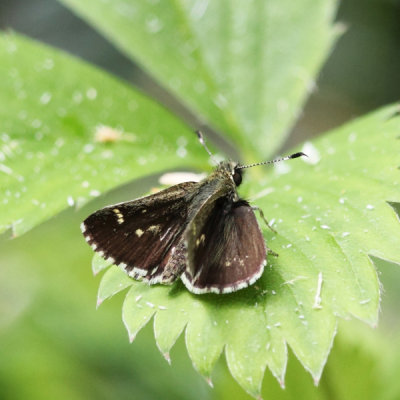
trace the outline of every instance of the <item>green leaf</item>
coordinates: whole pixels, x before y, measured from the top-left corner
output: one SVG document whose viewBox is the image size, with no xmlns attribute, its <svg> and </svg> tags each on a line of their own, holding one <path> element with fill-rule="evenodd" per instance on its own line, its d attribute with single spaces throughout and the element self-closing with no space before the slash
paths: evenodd
<svg viewBox="0 0 400 400">
<path fill-rule="evenodd" d="M 398 335 L 388 334 L 384 329 L 368 330 L 357 321 L 342 321 L 339 326 L 339 332 L 332 353 L 323 376 L 330 376 L 325 382 L 329 382 L 329 398 L 344 400 L 351 400 L 356 398 L 369 399 L 396 399 L 400 392 L 400 383 L 398 377 L 400 372 L 399 355 L 399 344 Z"/>
<path fill-rule="evenodd" d="M 337 2 L 333 0 L 316 1 L 310 0 L 289 1 L 275 0 L 252 2 L 236 0 L 213 1 L 175 0 L 152 1 L 128 0 L 121 2 L 89 0 L 84 2 L 77 0 L 60 0 L 102 33 L 123 52 L 137 62 L 165 87 L 175 94 L 198 118 L 230 136 L 246 154 L 253 153 L 251 161 L 257 156 L 263 158 L 271 155 L 281 146 L 298 114 L 307 95 L 315 87 L 315 77 L 330 49 L 338 32 L 333 23 Z"/>
<path fill-rule="evenodd" d="M 108 261 L 103 258 L 97 253 L 96 252 L 92 260 L 92 270 L 94 275 L 96 275 L 103 270 L 109 267 L 112 263 Z"/>
<path fill-rule="evenodd" d="M 123 307 L 124 321 L 132 339 L 155 313 L 154 331 L 158 346 L 168 360 L 170 350 L 185 325 L 187 348 L 195 368 L 211 382 L 212 369 L 224 348 L 228 366 L 233 376 L 248 393 L 256 397 L 260 395 L 264 371 L 267 366 L 283 387 L 287 358 L 287 343 L 318 384 L 336 333 L 337 317 L 354 317 L 376 326 L 380 296 L 380 288 L 376 272 L 369 256 L 384 258 L 400 264 L 400 233 L 398 216 L 388 202 L 400 202 L 398 159 L 400 151 L 398 105 L 383 109 L 342 127 L 313 143 L 305 144 L 312 163 L 297 160 L 286 162 L 283 175 L 281 166 L 258 182 L 248 180 L 244 183 L 243 192 L 252 193 L 253 203 L 261 207 L 270 220 L 275 219 L 276 235 L 265 227 L 264 232 L 269 247 L 279 253 L 279 257 L 269 257 L 265 273 L 252 287 L 227 295 L 193 295 L 179 282 L 171 286 L 150 286 L 137 282 L 133 282 Z"/>
<path fill-rule="evenodd" d="M 98 292 L 97 305 L 98 306 L 105 300 L 113 296 L 133 284 L 133 282 L 124 271 L 115 266 L 108 269 L 102 278 L 99 288 Z"/>
<path fill-rule="evenodd" d="M 193 166 L 205 165 L 199 161 L 207 159 L 205 152 L 194 152 L 195 146 L 200 147 L 195 139 L 187 146 L 188 138 L 195 137 L 185 126 L 163 108 L 123 83 L 92 67 L 65 54 L 14 35 L 0 35 L 0 101 L 2 105 L 0 113 L 0 202 L 2 209 L 0 220 L 0 232 L 12 227 L 14 235 L 21 234 L 71 205 L 82 205 L 107 190 L 140 176 L 182 166 Z"/>
</svg>

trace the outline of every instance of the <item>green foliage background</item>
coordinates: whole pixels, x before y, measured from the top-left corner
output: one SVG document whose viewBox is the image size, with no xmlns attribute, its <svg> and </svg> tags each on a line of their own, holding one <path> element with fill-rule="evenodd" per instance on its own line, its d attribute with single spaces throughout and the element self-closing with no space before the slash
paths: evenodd
<svg viewBox="0 0 400 400">
<path fill-rule="evenodd" d="M 100 301 L 131 285 L 123 307 L 126 326 L 132 339 L 154 313 L 153 306 L 167 305 L 167 311 L 158 310 L 155 320 L 156 343 L 165 357 L 173 359 L 171 369 L 157 350 L 148 325 L 130 346 L 120 320 L 121 295 L 94 312 L 94 295 L 97 283 L 89 273 L 90 254 L 78 231 L 79 223 L 88 213 L 102 205 L 135 197 L 158 183 L 154 178 L 136 182 L 94 201 L 80 211 L 64 210 L 72 203 L 81 206 L 105 191 L 134 178 L 182 166 L 200 169 L 206 168 L 206 158 L 183 122 L 127 85 L 77 61 L 20 37 L 2 36 L 0 53 L 2 162 L 0 186 L 3 193 L 0 225 L 2 230 L 12 227 L 14 235 L 27 234 L 10 242 L 5 234 L 0 241 L 0 335 L 1 341 L 0 398 L 214 398 L 249 398 L 239 385 L 252 395 L 277 398 L 341 399 L 350 398 L 397 398 L 399 367 L 396 306 L 399 279 L 395 267 L 382 258 L 399 262 L 398 220 L 386 200 L 398 201 L 398 106 L 389 107 L 342 128 L 313 144 L 312 151 L 317 150 L 324 159 L 315 166 L 300 165 L 288 175 L 258 173 L 256 181 L 249 178 L 242 192 L 254 197 L 267 214 L 286 215 L 276 221 L 280 236 L 265 232 L 280 254 L 279 260 L 270 260 L 272 268 L 267 280 L 233 298 L 198 300 L 180 289 L 180 298 L 170 301 L 166 287 L 149 290 L 111 269 L 105 273 L 98 292 Z M 180 9 L 163 5 L 140 3 L 139 19 L 132 25 L 126 15 L 135 1 L 124 3 L 124 12 L 88 1 L 84 4 L 70 0 L 65 2 L 107 36 L 121 51 L 140 62 L 190 109 L 236 143 L 243 158 L 253 161 L 273 154 L 284 141 L 338 30 L 333 28 L 334 1 L 311 7 L 305 18 L 302 10 L 282 4 L 247 12 L 248 18 L 262 22 L 267 14 L 273 23 L 267 30 L 261 23 L 250 36 L 257 39 L 240 49 L 235 60 L 220 52 L 231 32 L 202 31 L 190 13 L 190 2 L 183 2 Z M 385 287 L 383 320 L 377 332 L 360 323 L 339 321 L 339 333 L 318 389 L 304 368 L 318 381 L 336 330 L 336 316 L 354 316 L 375 326 L 380 293 L 372 262 L 378 267 Z M 107 146 L 91 143 L 99 119 L 102 124 L 127 130 L 132 142 L 121 141 Z M 273 326 L 270 336 L 274 354 L 260 352 L 256 345 L 265 330 L 257 325 L 259 309 L 265 310 L 267 323 Z M 323 311 L 312 310 L 318 271 L 323 271 Z M 239 8 L 234 2 L 214 3 L 210 17 L 226 18 L 227 8 L 234 15 Z M 261 34 L 268 40 L 269 57 L 262 61 L 252 58 Z M 228 317 L 240 322 L 234 331 L 219 331 L 209 322 L 221 323 Z M 163 32 L 157 52 L 148 51 L 148 31 L 157 36 L 161 25 Z M 266 373 L 260 388 L 266 363 L 282 385 L 286 371 L 286 391 L 282 391 L 273 375 Z M 275 107 L 271 100 L 285 93 L 277 113 L 265 113 Z M 189 322 L 185 344 L 182 336 L 168 355 L 179 332 Z M 222 359 L 213 367 L 225 343 L 229 373 Z M 134 309 L 138 293 L 149 307 Z M 280 53 L 287 43 L 298 43 L 293 51 Z M 289 68 L 300 60 L 307 60 L 303 70 Z M 253 76 L 243 82 L 236 80 L 251 69 Z M 185 309 L 185 317 L 177 320 L 178 308 Z M 289 25 L 297 26 L 296 32 L 279 28 Z M 194 53 L 189 41 L 201 43 Z M 182 49 L 181 58 L 174 57 L 175 48 Z M 284 337 L 297 357 L 281 342 Z M 196 86 L 190 66 L 196 67 Z M 206 386 L 212 378 L 214 390 Z M 206 380 L 193 370 L 191 362 Z M 48 223 L 37 225 L 55 215 Z M 199 97 L 199 88 L 207 94 Z"/>
</svg>

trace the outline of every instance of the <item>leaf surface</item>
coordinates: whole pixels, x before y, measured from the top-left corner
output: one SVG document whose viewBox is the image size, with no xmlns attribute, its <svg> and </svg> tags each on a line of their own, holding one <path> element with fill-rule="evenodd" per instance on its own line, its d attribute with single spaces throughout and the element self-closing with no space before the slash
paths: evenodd
<svg viewBox="0 0 400 400">
<path fill-rule="evenodd" d="M 75 0 L 60 0 L 90 23 L 125 54 L 138 63 L 162 85 L 179 98 L 195 115 L 200 121 L 204 121 L 235 141 L 244 156 L 263 159 L 271 156 L 282 145 L 301 109 L 303 102 L 315 85 L 315 77 L 328 54 L 339 31 L 333 24 L 337 2 L 333 0 L 316 1 L 310 0 L 289 1 L 275 0 L 252 2 L 233 0 L 212 1 L 204 0 L 174 0 L 152 1 L 130 0 L 119 1 Z"/>
<path fill-rule="evenodd" d="M 283 175 L 280 168 L 266 174 L 263 180 L 256 182 L 248 177 L 241 192 L 249 195 L 274 225 L 278 235 L 265 228 L 264 232 L 268 246 L 278 253 L 279 257 L 268 256 L 268 265 L 261 279 L 251 287 L 232 294 L 222 295 L 194 295 L 188 292 L 180 281 L 171 287 L 165 286 L 150 287 L 142 283 L 132 281 L 123 309 L 125 323 L 132 338 L 155 313 L 154 329 L 158 346 L 165 356 L 186 324 L 186 344 L 195 368 L 209 380 L 214 365 L 224 348 L 229 369 L 234 377 L 247 392 L 256 397 L 260 395 L 264 371 L 267 366 L 283 387 L 289 345 L 299 360 L 318 383 L 336 332 L 337 318 L 355 317 L 374 326 L 377 322 L 380 297 L 380 284 L 370 255 L 400 263 L 400 233 L 398 216 L 388 202 L 396 203 L 400 202 L 399 139 L 400 119 L 397 115 L 398 105 L 385 108 L 346 125 L 304 147 L 312 163 L 295 160 L 286 162 Z"/>
<path fill-rule="evenodd" d="M 82 205 L 100 194 L 137 177 L 173 168 L 204 165 L 206 154 L 202 151 L 195 151 L 196 146 L 202 150 L 195 137 L 178 119 L 154 102 L 125 84 L 86 64 L 60 52 L 15 35 L 0 35 L 0 101 L 2 105 L 0 112 L 0 202 L 2 209 L 0 216 L 0 232 L 12 227 L 14 235 L 22 234 L 39 223 L 55 215 L 69 206 Z"/>
</svg>

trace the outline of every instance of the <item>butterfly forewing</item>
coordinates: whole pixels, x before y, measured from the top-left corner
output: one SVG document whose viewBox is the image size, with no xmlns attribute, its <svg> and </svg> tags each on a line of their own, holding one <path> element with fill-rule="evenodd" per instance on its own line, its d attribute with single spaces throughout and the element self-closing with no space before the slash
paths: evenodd
<svg viewBox="0 0 400 400">
<path fill-rule="evenodd" d="M 199 183 L 191 182 L 183 183 L 149 196 L 104 208 L 90 215 L 82 224 L 82 231 L 88 243 L 103 257 L 125 269 L 130 276 L 151 283 L 171 283 L 180 277 L 188 289 L 194 293 L 230 293 L 248 286 L 255 282 L 262 274 L 266 261 L 266 248 L 263 237 L 252 209 L 246 201 L 240 200 L 236 190 L 242 179 L 242 167 L 231 161 L 221 161 L 211 175 Z"/>
<path fill-rule="evenodd" d="M 86 239 L 93 249 L 106 259 L 110 259 L 114 264 L 122 266 L 131 276 L 155 283 L 159 282 L 168 283 L 173 281 L 182 270 L 182 253 L 183 247 L 180 243 L 184 231 L 186 227 L 191 194 L 198 183 L 192 182 L 185 182 L 152 195 L 135 200 L 106 207 L 90 215 L 82 224 L 82 230 Z M 164 271 L 167 266 L 171 271 Z M 181 268 L 179 272 L 174 269 Z"/>
<path fill-rule="evenodd" d="M 234 202 L 225 196 L 207 205 L 212 208 L 207 214 L 207 219 L 199 222 L 196 217 L 191 223 L 186 233 L 188 252 L 188 265 L 181 278 L 189 290 L 195 293 L 229 293 L 245 287 L 253 283 L 261 276 L 266 262 L 266 249 L 263 237 L 252 209 L 247 202 L 241 200 Z"/>
</svg>

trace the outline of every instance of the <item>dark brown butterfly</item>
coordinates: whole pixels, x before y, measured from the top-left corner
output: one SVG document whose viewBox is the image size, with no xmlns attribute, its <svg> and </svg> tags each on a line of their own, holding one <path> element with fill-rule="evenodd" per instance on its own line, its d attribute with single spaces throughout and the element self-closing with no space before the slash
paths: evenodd
<svg viewBox="0 0 400 400">
<path fill-rule="evenodd" d="M 208 177 L 199 182 L 185 182 L 142 198 L 109 206 L 99 210 L 92 214 L 82 223 L 81 228 L 86 240 L 101 256 L 122 268 L 133 278 L 153 284 L 171 284 L 180 277 L 189 291 L 197 294 L 206 293 L 230 293 L 251 285 L 262 275 L 266 262 L 267 248 L 252 208 L 247 201 L 239 198 L 236 188 L 241 184 L 244 168 L 295 158 L 305 155 L 304 153 L 296 153 L 282 159 L 244 166 L 232 161 L 222 161 Z M 200 132 L 198 132 L 200 141 L 211 156 Z"/>
</svg>

